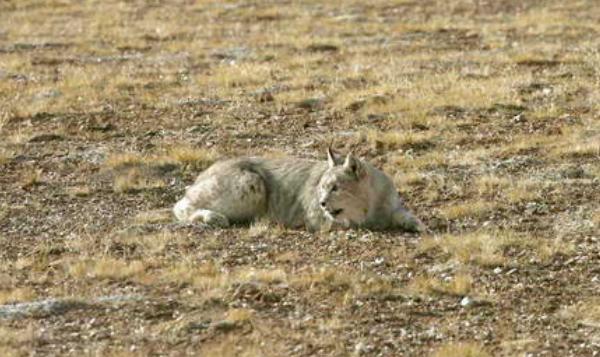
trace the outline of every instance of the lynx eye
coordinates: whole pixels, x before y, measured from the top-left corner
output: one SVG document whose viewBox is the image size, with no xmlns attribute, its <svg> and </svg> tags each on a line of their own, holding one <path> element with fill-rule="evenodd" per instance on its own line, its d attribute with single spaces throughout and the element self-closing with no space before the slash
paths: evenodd
<svg viewBox="0 0 600 357">
<path fill-rule="evenodd" d="M 331 191 L 332 192 L 336 192 L 338 190 L 338 186 L 334 184 L 331 188 L 330 192 Z"/>
</svg>

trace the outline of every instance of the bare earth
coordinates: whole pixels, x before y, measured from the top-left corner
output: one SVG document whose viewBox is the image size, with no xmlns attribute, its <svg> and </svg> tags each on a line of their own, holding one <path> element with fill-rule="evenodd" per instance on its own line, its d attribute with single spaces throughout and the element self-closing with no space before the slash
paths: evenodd
<svg viewBox="0 0 600 357">
<path fill-rule="evenodd" d="M 143 356 L 151 355 L 254 356 L 599 356 L 600 350 L 600 8 L 596 0 L 562 1 L 416 1 L 266 1 L 130 1 L 0 0 L 0 356 L 42 355 Z M 225 230 L 175 223 L 168 210 L 200 171 L 217 159 L 241 155 L 290 156 L 325 160 L 325 149 L 331 141 L 340 152 L 351 149 L 391 175 L 410 208 L 432 229 L 429 235 L 345 231 L 314 233 L 284 229 L 265 222 Z"/>
</svg>

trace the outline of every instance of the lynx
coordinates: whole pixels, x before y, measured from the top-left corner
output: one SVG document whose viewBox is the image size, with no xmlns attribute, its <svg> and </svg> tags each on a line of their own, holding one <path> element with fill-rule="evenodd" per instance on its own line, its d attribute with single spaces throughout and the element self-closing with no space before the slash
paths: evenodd
<svg viewBox="0 0 600 357">
<path fill-rule="evenodd" d="M 264 217 L 289 228 L 305 228 L 311 231 L 324 230 L 335 228 L 364 228 L 372 230 L 391 230 L 422 231 L 424 227 L 420 220 L 405 208 L 391 180 L 387 175 L 370 164 L 358 159 L 350 152 L 343 160 L 328 148 L 326 161 L 314 161 L 299 159 L 240 158 L 217 162 L 199 175 L 194 184 L 188 187 L 183 198 L 176 203 L 173 210 L 178 220 L 186 222 L 201 222 L 208 225 L 224 227 L 234 224 L 249 222 Z"/>
</svg>

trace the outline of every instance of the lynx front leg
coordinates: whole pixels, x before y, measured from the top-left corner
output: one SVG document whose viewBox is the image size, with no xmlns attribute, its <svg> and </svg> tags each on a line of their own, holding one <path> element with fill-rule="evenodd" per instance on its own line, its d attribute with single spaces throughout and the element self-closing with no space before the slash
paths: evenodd
<svg viewBox="0 0 600 357">
<path fill-rule="evenodd" d="M 422 223 L 423 222 L 407 210 L 403 208 L 399 208 L 394 212 L 393 216 L 394 226 L 403 230 L 411 232 L 423 232 L 427 230 L 426 226 Z"/>
</svg>

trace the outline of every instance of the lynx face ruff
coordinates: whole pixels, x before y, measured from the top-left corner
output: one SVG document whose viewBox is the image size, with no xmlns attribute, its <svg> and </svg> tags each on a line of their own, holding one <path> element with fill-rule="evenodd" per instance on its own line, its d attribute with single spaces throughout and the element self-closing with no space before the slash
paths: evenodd
<svg viewBox="0 0 600 357">
<path fill-rule="evenodd" d="M 328 160 L 321 162 L 297 159 L 239 158 L 216 163 L 200 174 L 193 185 L 188 187 L 184 197 L 175 204 L 173 211 L 178 220 L 186 222 L 200 222 L 214 226 L 226 227 L 231 224 L 249 222 L 265 216 L 278 223 L 291 228 L 305 227 L 310 230 L 327 230 L 338 225 L 345 228 L 360 227 L 375 230 L 394 230 L 419 231 L 423 229 L 423 224 L 405 208 L 389 177 L 368 163 L 358 160 L 349 153 L 343 161 L 339 159 L 328 149 Z"/>
</svg>

